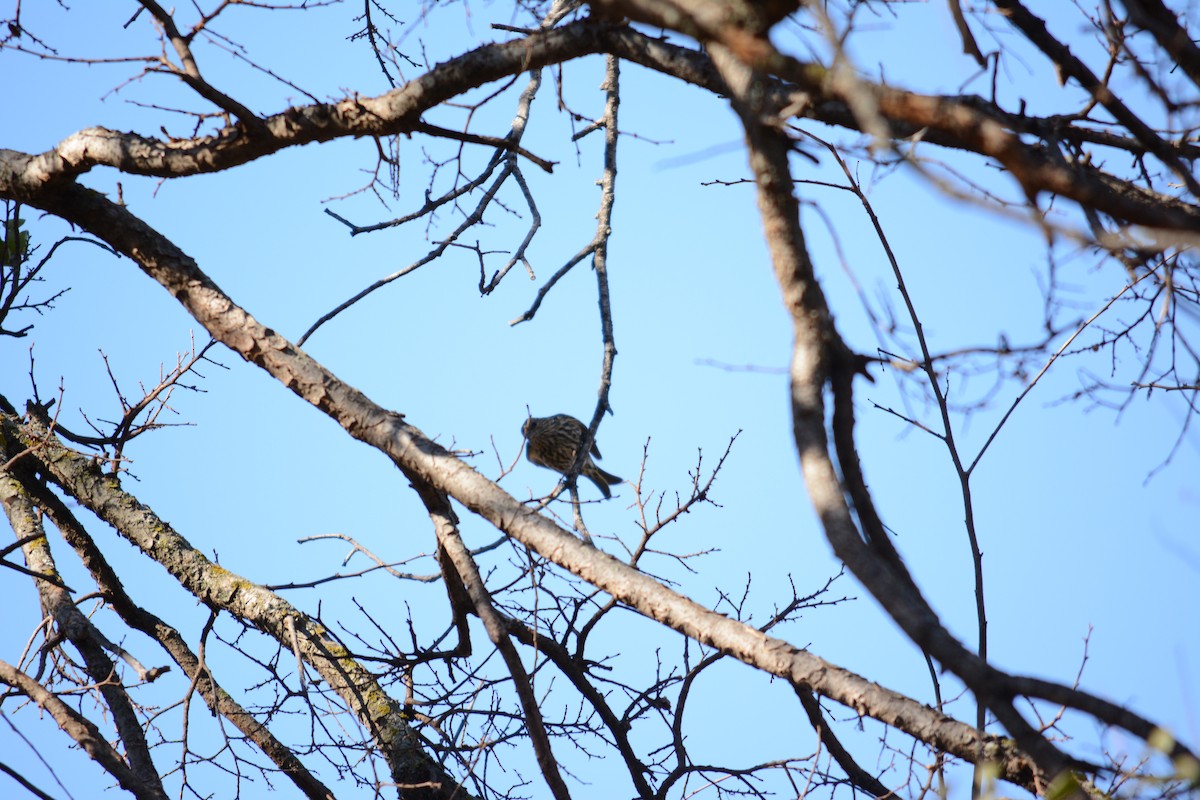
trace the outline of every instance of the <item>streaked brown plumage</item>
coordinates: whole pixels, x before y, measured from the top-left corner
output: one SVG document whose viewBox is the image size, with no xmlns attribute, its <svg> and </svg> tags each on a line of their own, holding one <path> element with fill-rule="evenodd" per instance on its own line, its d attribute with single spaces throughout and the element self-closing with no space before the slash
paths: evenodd
<svg viewBox="0 0 1200 800">
<path fill-rule="evenodd" d="M 574 463 L 580 443 L 588 427 L 574 417 L 564 414 L 558 414 L 544 418 L 528 418 L 521 429 L 527 441 L 526 454 L 529 461 L 537 465 L 551 469 L 561 474 L 566 474 Z M 594 441 L 585 460 L 580 473 L 591 480 L 607 499 L 611 497 L 610 487 L 624 480 L 601 469 L 593 461 L 592 456 L 602 457 Z"/>
</svg>

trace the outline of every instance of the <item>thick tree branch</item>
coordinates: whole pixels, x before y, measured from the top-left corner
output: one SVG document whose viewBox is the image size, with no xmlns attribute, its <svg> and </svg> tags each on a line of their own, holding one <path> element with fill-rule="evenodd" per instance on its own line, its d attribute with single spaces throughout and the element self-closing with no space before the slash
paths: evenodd
<svg viewBox="0 0 1200 800">
<path fill-rule="evenodd" d="M 1019 0 L 993 0 L 1001 12 L 1062 71 L 1074 79 L 1122 125 L 1133 134 L 1142 145 L 1178 176 L 1193 196 L 1200 195 L 1200 184 L 1186 165 L 1180 162 L 1176 153 L 1104 83 L 1062 43 L 1050 34 L 1043 20 L 1030 12 Z"/>
<path fill-rule="evenodd" d="M 1161 0 L 1121 0 L 1133 24 L 1150 32 L 1162 48 L 1196 85 L 1200 87 L 1200 51 L 1189 32 L 1181 23 L 1178 16 L 1164 5 Z"/>
<path fill-rule="evenodd" d="M 109 643 L 76 606 L 66 590 L 46 581 L 37 581 L 43 611 L 54 620 L 58 635 L 70 641 L 82 657 L 88 676 L 98 689 L 112 715 L 113 724 L 124 747 L 128 769 L 146 796 L 167 798 L 160 777 L 150 756 L 143 728 L 125 688 L 116 675 L 114 662 L 105 655 L 103 645 Z M 20 481 L 8 471 L 0 471 L 0 501 L 16 534 L 27 542 L 22 548 L 28 565 L 32 570 L 49 575 L 57 575 L 57 569 L 49 550 L 49 544 L 31 498 Z M 119 781 L 121 776 L 110 770 Z"/>
<path fill-rule="evenodd" d="M 702 53 L 652 39 L 628 27 L 587 19 L 516 41 L 487 45 L 444 63 L 395 90 L 375 98 L 355 97 L 336 103 L 298 107 L 264 118 L 265 133 L 251 134 L 241 128 L 227 128 L 214 135 L 170 142 L 93 127 L 74 134 L 49 151 L 34 156 L 0 148 L 0 195 L 28 203 L 50 184 L 73 179 L 97 166 L 109 166 L 129 174 L 174 177 L 225 170 L 290 147 L 353 136 L 380 136 L 410 133 L 422 125 L 421 114 L 464 92 L 518 72 L 595 53 L 607 52 L 717 92 L 722 90 L 710 60 Z M 1058 121 L 1041 121 L 1002 112 L 980 98 L 929 96 L 859 80 L 855 90 L 871 93 L 871 101 L 900 137 L 923 131 L 924 141 L 976 152 L 1003 163 L 1030 197 L 1045 192 L 1066 197 L 1123 221 L 1158 228 L 1200 231 L 1200 207 L 1121 180 L 1085 163 L 1068 164 L 1047 149 L 1023 144 L 1019 134 L 1048 135 L 1064 142 L 1091 134 Z M 829 83 L 827 71 L 818 65 L 799 62 L 759 43 L 750 49 L 751 65 L 775 75 L 764 90 L 789 101 L 775 104 L 783 109 L 802 96 L 806 101 L 796 106 L 815 119 L 856 130 L 860 126 L 849 110 L 850 98 Z M 1104 133 L 1104 144 L 1120 147 L 1121 140 Z"/>
<path fill-rule="evenodd" d="M 166 569 L 191 593 L 211 608 L 224 610 L 264 631 L 289 648 L 296 645 L 304 659 L 335 690 L 370 735 L 388 764 L 395 782 L 406 789 L 405 797 L 426 800 L 465 796 L 455 780 L 446 774 L 441 765 L 424 752 L 420 739 L 404 718 L 404 709 L 389 696 L 373 677 L 323 626 L 274 593 L 212 563 L 164 521 L 122 489 L 116 476 L 103 474 L 96 464 L 62 446 L 43 421 L 30 419 L 22 429 L 11 415 L 3 414 L 3 434 L 11 441 L 20 441 L 32 450 L 29 455 L 52 480 Z"/>
<path fill-rule="evenodd" d="M 158 642 L 187 676 L 194 676 L 195 686 L 209 708 L 225 717 L 252 742 L 260 748 L 309 800 L 333 800 L 333 792 L 308 770 L 294 752 L 280 741 L 247 709 L 240 704 L 220 685 L 215 682 L 178 630 L 134 602 L 126 592 L 122 582 L 76 517 L 58 497 L 43 486 L 30 487 L 35 503 L 45 511 L 64 538 L 77 552 L 108 602 L 126 623 Z"/>
<path fill-rule="evenodd" d="M 466 91 L 532 69 L 602 51 L 602 33 L 611 26 L 582 21 L 510 42 L 486 45 L 441 64 L 399 88 L 375 97 L 354 97 L 335 103 L 297 107 L 263 118 L 261 128 L 253 132 L 237 127 L 227 127 L 214 135 L 168 141 L 92 127 L 72 135 L 51 150 L 34 157 L 0 149 L 0 194 L 7 195 L 7 186 L 21 184 L 32 190 L 50 183 L 72 180 L 97 166 L 109 166 L 128 174 L 175 177 L 226 170 L 290 147 L 348 137 L 385 136 L 410 133 L 425 125 L 420 115 Z"/>
<path fill-rule="evenodd" d="M 67 705 L 33 678 L 6 662 L 0 661 L 0 681 L 28 697 L 51 716 L 59 727 L 69 736 L 94 760 L 116 779 L 119 785 L 136 797 L 146 800 L 166 800 L 167 795 L 162 791 L 161 785 L 147 785 L 138 778 L 124 761 L 121 756 L 105 739 L 103 734 L 91 721 Z"/>
</svg>

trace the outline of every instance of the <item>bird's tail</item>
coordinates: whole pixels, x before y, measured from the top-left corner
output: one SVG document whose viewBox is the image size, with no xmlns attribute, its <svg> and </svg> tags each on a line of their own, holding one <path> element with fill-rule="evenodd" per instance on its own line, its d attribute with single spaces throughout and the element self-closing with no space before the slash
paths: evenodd
<svg viewBox="0 0 1200 800">
<path fill-rule="evenodd" d="M 587 469 L 584 470 L 584 475 L 590 479 L 600 490 L 606 499 L 611 498 L 612 494 L 609 487 L 623 482 L 623 479 L 605 471 L 594 464 L 589 464 Z"/>
</svg>

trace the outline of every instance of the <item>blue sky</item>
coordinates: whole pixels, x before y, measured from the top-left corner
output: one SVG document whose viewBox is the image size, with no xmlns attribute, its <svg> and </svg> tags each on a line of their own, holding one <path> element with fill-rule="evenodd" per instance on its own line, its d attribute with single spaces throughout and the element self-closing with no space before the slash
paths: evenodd
<svg viewBox="0 0 1200 800">
<path fill-rule="evenodd" d="M 621 160 L 609 262 L 617 348 L 610 416 L 598 434 L 606 469 L 633 479 L 647 441 L 646 492 L 686 491 L 699 450 L 707 469 L 740 430 L 714 499 L 663 535 L 659 546 L 690 552 L 718 547 L 687 572 L 665 558 L 651 565 L 708 605 L 750 581 L 755 620 L 765 619 L 791 579 L 804 594 L 838 569 L 809 506 L 791 445 L 786 376 L 791 330 L 766 258 L 750 186 L 702 186 L 747 175 L 735 117 L 719 100 L 626 64 L 621 109 Z M 1079 388 L 1081 368 L 1107 375 L 1110 360 L 1061 360 L 1011 418 L 974 476 L 975 510 L 985 561 L 992 659 L 1004 668 L 1071 683 L 1088 653 L 1080 685 L 1162 722 L 1192 743 L 1200 741 L 1194 687 L 1200 684 L 1196 526 L 1200 459 L 1194 434 L 1179 448 L 1170 467 L 1146 480 L 1170 451 L 1183 419 L 1181 404 L 1161 395 L 1133 402 L 1123 414 L 1059 400 Z M 475 255 L 459 250 L 378 292 L 318 331 L 305 348 L 335 373 L 444 443 L 479 452 L 471 463 L 490 476 L 518 458 L 524 413 L 591 415 L 602 357 L 593 272 L 582 264 L 557 286 L 532 322 L 511 327 L 543 281 L 594 235 L 600 139 L 582 141 L 579 160 L 547 75 L 525 145 L 558 164 L 552 177 L 525 165 L 545 223 L 530 253 L 536 281 L 516 269 L 492 296 L 478 297 Z M 232 571 L 267 584 L 313 579 L 339 569 L 347 546 L 296 539 L 342 532 L 396 561 L 433 550 L 432 534 L 418 501 L 389 463 L 250 365 L 218 351 L 198 394 L 178 393 L 172 403 L 187 426 L 151 434 L 131 447 L 131 490 Z M 419 258 L 449 225 L 428 233 L 422 223 L 352 239 L 323 207 L 365 225 L 419 206 L 426 184 L 420 141 L 404 140 L 402 193 L 386 211 L 368 194 L 323 204 L 366 183 L 374 143 L 350 141 L 290 150 L 238 170 L 162 183 L 96 170 L 84 182 L 112 194 L 118 179 L 131 210 L 174 240 L 245 309 L 294 340 L 320 315 L 370 282 Z M 900 262 L 934 351 L 1039 338 L 1046 248 L 1039 232 L 945 196 L 909 171 L 876 177 L 867 163 L 854 162 Z M 130 394 L 203 333 L 169 296 L 128 262 L 77 244 L 56 259 L 46 285 L 73 287 L 27 340 L 0 339 L 0 391 L 17 403 L 28 397 L 29 345 L 43 396 L 63 388 L 64 423 L 81 429 L 78 410 L 106 419 L 117 413 L 99 350 Z M 871 405 L 903 408 L 894 372 L 875 369 L 876 383 L 857 385 L 858 438 L 870 487 L 904 557 L 948 627 L 969 644 L 974 641 L 973 579 L 958 486 L 942 444 Z M 32 110 L 0 120 L 0 146 L 36 153 L 92 124 L 155 135 L 164 115 L 129 102 L 183 103 L 171 79 L 154 75 L 98 99 L 137 70 L 127 65 L 67 66 L 2 52 L 8 107 Z M 364 49 L 343 40 L 356 29 L 348 8 L 271 15 L 269 38 L 250 8 L 225 30 L 263 63 L 324 99 L 387 89 Z M 811 612 L 782 630 L 789 640 L 891 688 L 931 701 L 925 661 L 848 576 L 833 589 L 858 601 Z M 787 738 L 797 719 L 774 720 L 783 687 L 730 663 L 702 680 L 697 692 L 695 745 L 754 762 L 809 750 Z M 958 45 L 941 5 L 905 7 L 893 32 L 881 28 L 859 68 L 921 91 L 986 92 Z M 48 5 L 24 8 L 27 27 L 67 53 L 98 55 L 156 50 L 144 20 L 122 32 L 123 14 Z M 803 187 L 800 193 L 832 219 L 848 264 L 872 301 L 883 294 L 899 310 L 890 269 L 857 199 L 837 190 Z M 410 604 L 425 635 L 447 622 L 440 588 L 373 577 L 287 596 L 306 611 L 351 614 L 350 596 L 375 609 Z M 503 5 L 438 8 L 402 45 L 435 61 L 494 37 L 487 25 L 510 20 Z M 843 336 L 862 353 L 877 344 L 820 215 L 803 212 L 812 252 Z M 205 73 L 257 110 L 271 113 L 303 98 L 209 48 L 201 50 Z M 97 522 L 93 530 L 118 561 L 140 571 L 135 598 L 167 597 L 178 625 L 198 631 L 204 612 Z M 1122 288 L 1123 273 L 1061 245 L 1062 276 L 1088 317 Z M 0 583 L 3 604 L 4 659 L 15 662 L 37 612 L 30 584 L 11 572 Z M 678 640 L 629 617 L 608 635 L 627 661 L 649 670 L 654 647 L 678 648 Z M 587 508 L 593 532 L 636 542 L 634 491 L 624 485 L 615 501 Z M 598 115 L 602 62 L 591 59 L 565 66 L 564 86 L 573 108 Z M 1024 384 L 1008 380 L 991 407 L 955 425 L 971 458 Z M 493 213 L 480 237 L 487 249 L 510 250 L 523 237 L 525 221 Z M 502 484 L 519 497 L 549 491 L 554 476 L 521 460 Z M 1035 54 L 1010 63 L 1012 80 L 1062 93 Z M 799 178 L 840 179 L 824 153 L 819 166 L 796 160 Z M 483 115 L 478 130 L 503 135 L 511 102 Z M 36 240 L 52 241 L 64 228 L 27 211 Z M 474 547 L 496 538 L 488 527 L 467 519 L 463 533 Z M 975 396 L 989 384 L 951 375 L 954 397 Z M 62 736 L 40 724 L 42 753 L 61 757 Z M 976 168 L 974 175 L 1013 198 L 1016 188 L 1002 176 Z M 936 29 L 915 59 L 909 24 Z M 0 753 L 25 747 L 0 725 Z M 464 115 L 451 110 L 428 121 L 454 128 Z M 60 568 L 87 585 L 60 544 Z M 728 702 L 728 680 L 746 687 L 745 701 Z M 603 797 L 614 788 L 595 782 L 579 796 Z M 149 663 L 159 663 L 151 644 L 131 637 Z M 952 714 L 973 720 L 973 706 L 961 699 Z M 793 48 L 799 32 L 786 29 L 775 38 Z M 1125 356 L 1116 377 L 1126 381 L 1133 365 Z M 185 133 L 187 120 L 169 118 L 172 133 Z M 935 420 L 918 401 L 911 413 Z M 427 557 L 411 568 L 434 571 Z"/>
</svg>

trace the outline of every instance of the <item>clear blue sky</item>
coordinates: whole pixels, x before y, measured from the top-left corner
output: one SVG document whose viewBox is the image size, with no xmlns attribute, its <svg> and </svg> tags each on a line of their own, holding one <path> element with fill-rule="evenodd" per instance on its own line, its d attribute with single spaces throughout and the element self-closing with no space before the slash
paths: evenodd
<svg viewBox="0 0 1200 800">
<path fill-rule="evenodd" d="M 699 450 L 707 470 L 736 431 L 742 431 L 709 505 L 683 520 L 659 545 L 687 552 L 719 547 L 686 572 L 664 559 L 651 566 L 708 605 L 750 581 L 755 621 L 765 619 L 791 579 L 806 594 L 838 569 L 808 504 L 791 444 L 786 376 L 791 330 L 767 261 L 750 187 L 700 185 L 747 175 L 735 118 L 722 101 L 627 65 L 622 74 L 622 144 L 609 264 L 618 354 L 608 417 L 598 435 L 606 469 L 634 479 L 647 440 L 646 491 L 686 491 Z M 1196 686 L 1200 686 L 1200 547 L 1196 544 L 1200 459 L 1195 435 L 1185 440 L 1168 468 L 1146 479 L 1168 454 L 1183 421 L 1182 405 L 1167 395 L 1135 400 L 1121 416 L 1083 401 L 1058 403 L 1080 387 L 1082 369 L 1108 377 L 1112 362 L 1105 356 L 1060 361 L 1009 421 L 975 476 L 975 510 L 985 561 L 992 659 L 1004 668 L 1071 683 L 1088 653 L 1080 685 L 1162 722 L 1193 744 L 1200 741 Z M 335 373 L 444 443 L 481 452 L 472 463 L 490 476 L 518 458 L 524 412 L 592 414 L 601 358 L 593 272 L 582 264 L 554 290 L 533 322 L 510 328 L 543 281 L 594 235 L 600 138 L 584 140 L 578 160 L 547 75 L 525 145 L 558 164 L 552 177 L 525 166 L 545 222 L 530 253 L 536 281 L 515 270 L 493 296 L 479 298 L 475 256 L 460 250 L 377 293 L 320 330 L 305 348 Z M 177 393 L 173 405 L 185 427 L 156 433 L 133 446 L 130 489 L 225 567 L 265 584 L 314 579 L 339 569 L 347 547 L 297 538 L 345 533 L 393 560 L 433 551 L 433 537 L 419 503 L 390 464 L 250 365 L 219 350 L 198 394 Z M 366 225 L 416 208 L 427 185 L 421 142 L 404 140 L 402 192 L 387 211 L 369 193 L 322 205 L 365 184 L 374 143 L 350 141 L 289 151 L 228 173 L 160 183 L 97 169 L 84 182 L 111 195 L 119 181 L 131 210 L 177 243 L 245 309 L 294 340 L 320 315 L 373 280 L 417 260 L 457 219 L 351 238 L 323 207 Z M 1040 232 L 949 198 L 907 171 L 876 176 L 870 164 L 853 162 L 889 237 L 935 351 L 1039 338 L 1047 255 Z M 62 390 L 63 423 L 82 429 L 79 410 L 106 420 L 117 414 L 100 350 L 130 395 L 202 332 L 169 296 L 128 262 L 76 244 L 55 260 L 45 288 L 72 287 L 27 340 L 0 339 L 0 391 L 17 403 L 28 397 L 29 345 L 43 396 Z M 948 627 L 974 643 L 973 577 L 957 480 L 942 444 L 871 406 L 904 407 L 896 374 L 876 369 L 877 382 L 858 384 L 859 441 L 870 487 L 904 557 Z M 0 52 L 9 113 L 0 118 L 0 146 L 36 153 L 93 124 L 156 135 L 165 115 L 130 103 L 184 103 L 170 78 L 152 75 L 111 93 L 138 69 L 129 65 L 68 66 Z M 387 89 L 364 48 L 344 41 L 356 28 L 348 8 L 337 6 L 304 13 L 231 13 L 226 33 L 261 62 L 323 99 Z M 848 576 L 833 591 L 859 601 L 809 613 L 781 633 L 832 661 L 927 702 L 932 698 L 924 660 Z M 739 752 L 747 764 L 809 750 L 788 737 L 799 716 L 775 717 L 783 688 L 732 663 L 700 682 L 693 713 L 715 721 L 695 732 L 696 759 Z M 894 31 L 877 33 L 859 68 L 920 91 L 985 92 L 939 4 L 904 7 Z M 25 7 L 26 26 L 66 54 L 103 56 L 156 50 L 145 19 L 122 31 L 127 15 L 84 3 L 70 11 L 45 3 Z M 349 597 L 395 614 L 390 627 L 404 640 L 403 603 L 410 603 L 425 636 L 447 623 L 441 588 L 375 577 L 287 596 L 306 611 L 353 617 Z M 848 265 L 872 302 L 885 295 L 899 312 L 891 271 L 859 203 L 846 192 L 804 186 L 800 193 L 834 223 Z M 427 25 L 415 21 L 402 46 L 435 62 L 495 37 L 488 24 L 510 21 L 506 5 L 479 5 L 437 8 Z M 811 248 L 842 333 L 862 353 L 877 344 L 820 215 L 804 211 Z M 210 48 L 200 50 L 208 77 L 258 111 L 275 112 L 304 98 Z M 1056 251 L 1082 320 L 1120 290 L 1124 273 L 1064 244 Z M 36 615 L 36 599 L 27 580 L 10 572 L 0 577 L 2 659 L 16 661 Z M 205 615 L 158 570 L 140 569 L 134 598 L 164 597 L 164 611 L 193 638 Z M 636 542 L 634 491 L 624 485 L 614 501 L 588 509 L 592 531 Z M 1024 382 L 1001 384 L 991 407 L 954 424 L 972 458 Z M 566 95 L 577 111 L 600 114 L 600 59 L 565 66 Z M 647 622 L 629 619 L 615 637 L 626 659 L 650 670 L 654 647 L 678 647 Z M 549 491 L 554 476 L 521 460 L 502 484 L 519 497 Z M 484 248 L 509 251 L 523 237 L 525 221 L 493 213 Z M 1012 80 L 1062 93 L 1036 54 L 1012 63 Z M 23 716 L 43 754 L 77 765 L 60 734 Z M 140 558 L 98 522 L 92 528 L 117 561 L 139 566 Z M 474 130 L 502 136 L 512 104 L 498 103 Z M 797 159 L 798 176 L 837 181 L 836 166 L 823 154 L 819 167 Z M 952 375 L 953 397 L 979 397 L 991 383 Z M 37 242 L 63 234 L 62 226 L 26 211 Z M 496 537 L 488 527 L 467 519 L 463 533 L 477 547 Z M 60 542 L 55 548 L 69 583 L 87 585 Z M 972 173 L 1012 199 L 1018 195 L 1004 175 Z M 7 726 L 0 726 L 0 752 L 28 752 Z M 166 663 L 147 641 L 127 641 L 147 663 Z M 917 59 L 906 25 L 931 26 Z M 748 687 L 745 699 L 731 703 L 721 675 Z M 595 783 L 579 797 L 605 797 L 627 789 Z M 448 128 L 462 124 L 461 111 L 427 118 Z M 970 722 L 974 706 L 961 699 L 950 712 Z M 184 117 L 166 117 L 174 135 L 190 130 Z M 1125 357 L 1114 380 L 1128 381 L 1135 364 Z M 933 423 L 932 410 L 917 401 L 909 411 Z M 797 29 L 776 37 L 795 49 Z M 428 557 L 409 568 L 434 572 Z"/>
</svg>

